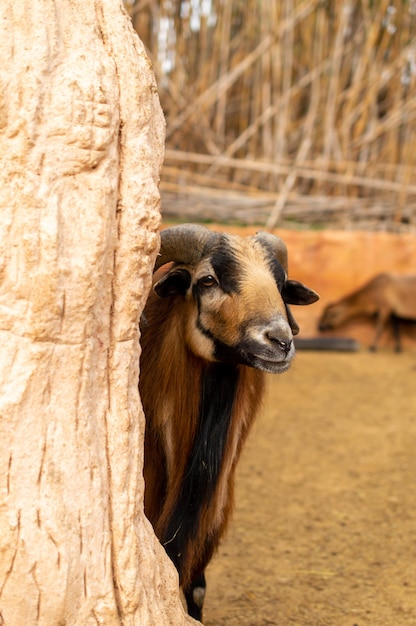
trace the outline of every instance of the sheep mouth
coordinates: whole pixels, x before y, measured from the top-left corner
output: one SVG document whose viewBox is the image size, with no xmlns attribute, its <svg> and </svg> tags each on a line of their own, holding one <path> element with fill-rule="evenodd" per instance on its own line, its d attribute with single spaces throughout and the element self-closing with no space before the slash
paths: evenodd
<svg viewBox="0 0 416 626">
<path fill-rule="evenodd" d="M 282 373 L 288 370 L 290 366 L 293 359 L 294 354 L 290 354 L 285 357 L 280 359 L 268 357 L 263 356 L 265 355 L 249 355 L 248 360 L 250 361 L 249 365 L 263 371 L 271 373 Z"/>
<path fill-rule="evenodd" d="M 288 369 L 295 354 L 295 350 L 293 344 L 288 352 L 263 348 L 259 345 L 241 344 L 234 346 L 228 346 L 217 341 L 214 357 L 216 361 L 237 365 L 246 365 L 266 372 L 275 373 L 280 373 L 284 372 Z"/>
</svg>

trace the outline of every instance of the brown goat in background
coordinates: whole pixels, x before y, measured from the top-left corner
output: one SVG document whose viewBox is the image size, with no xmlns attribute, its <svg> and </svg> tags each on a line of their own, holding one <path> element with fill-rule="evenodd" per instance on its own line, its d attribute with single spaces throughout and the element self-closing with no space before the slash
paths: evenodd
<svg viewBox="0 0 416 626">
<path fill-rule="evenodd" d="M 318 299 L 317 294 L 300 283 L 287 278 L 287 253 L 283 240 L 266 233 L 244 238 L 214 232 L 202 226 L 182 225 L 161 232 L 161 250 L 154 271 L 171 261 L 170 266 L 156 279 L 142 318 L 140 391 L 146 418 L 145 453 L 145 511 L 168 554 L 177 568 L 190 615 L 201 621 L 205 585 L 204 571 L 212 556 L 227 525 L 233 504 L 234 472 L 242 447 L 261 402 L 265 383 L 264 372 L 285 372 L 294 357 L 293 335 L 299 331 L 288 304 L 310 304 Z"/>
<path fill-rule="evenodd" d="M 398 353 L 401 349 L 401 344 L 399 326 L 399 320 L 416 320 L 416 275 L 401 275 L 390 273 L 383 273 L 377 275 L 358 289 L 340 299 L 336 302 L 326 306 L 318 323 L 319 330 L 323 331 L 335 329 L 354 317 L 361 316 L 367 316 L 376 318 L 376 327 L 374 339 L 370 349 L 376 351 L 382 334 L 388 323 L 391 322 L 395 341 L 395 348 Z"/>
</svg>

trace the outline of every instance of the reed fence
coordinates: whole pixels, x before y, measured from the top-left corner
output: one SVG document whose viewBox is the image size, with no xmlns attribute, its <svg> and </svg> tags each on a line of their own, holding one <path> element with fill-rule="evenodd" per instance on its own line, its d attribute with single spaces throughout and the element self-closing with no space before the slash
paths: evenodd
<svg viewBox="0 0 416 626">
<path fill-rule="evenodd" d="M 154 65 L 161 103 L 167 120 L 166 153 L 161 185 L 164 215 L 184 218 L 259 223 L 269 228 L 290 222 L 315 226 L 359 227 L 395 230 L 416 229 L 416 0 L 195 0 L 125 0 L 134 25 Z"/>
</svg>

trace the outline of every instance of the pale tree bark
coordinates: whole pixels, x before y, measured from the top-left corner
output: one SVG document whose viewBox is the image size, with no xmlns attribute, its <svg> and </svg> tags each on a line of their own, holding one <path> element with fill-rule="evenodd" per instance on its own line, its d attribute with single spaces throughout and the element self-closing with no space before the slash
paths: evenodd
<svg viewBox="0 0 416 626">
<path fill-rule="evenodd" d="M 145 300 L 158 243 L 159 204 L 158 181 L 163 155 L 164 123 L 150 63 L 118 0 L 0 0 L 0 127 L 1 131 L 0 240 L 0 623 L 8 626 L 177 625 L 192 623 L 182 610 L 176 573 L 143 514 L 142 447 L 144 424 L 138 392 L 139 354 L 138 320 Z"/>
</svg>

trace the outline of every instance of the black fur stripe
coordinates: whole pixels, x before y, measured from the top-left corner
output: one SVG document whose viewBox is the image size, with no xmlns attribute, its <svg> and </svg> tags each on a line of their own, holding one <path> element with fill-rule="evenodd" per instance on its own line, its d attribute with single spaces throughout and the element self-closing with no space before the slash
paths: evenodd
<svg viewBox="0 0 416 626">
<path fill-rule="evenodd" d="M 266 245 L 260 241 L 260 243 L 265 251 L 269 266 L 274 278 L 279 291 L 281 294 L 285 281 L 285 272 L 282 266 L 275 256 L 272 250 Z"/>
<path fill-rule="evenodd" d="M 240 292 L 240 265 L 230 244 L 225 237 L 223 237 L 219 246 L 212 252 L 210 260 L 218 278 L 223 291 L 227 293 Z"/>
<path fill-rule="evenodd" d="M 220 363 L 208 365 L 202 382 L 199 424 L 192 451 L 189 457 L 182 485 L 181 493 L 166 530 L 163 541 L 166 551 L 174 563 L 181 579 L 181 563 L 186 560 L 189 540 L 195 537 L 198 527 L 201 509 L 205 505 L 209 506 L 217 484 L 222 464 L 238 379 L 238 369 Z"/>
</svg>

